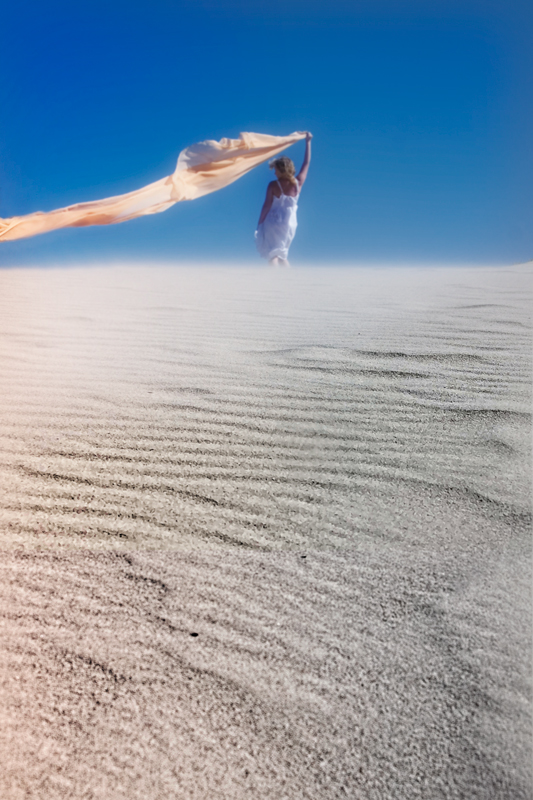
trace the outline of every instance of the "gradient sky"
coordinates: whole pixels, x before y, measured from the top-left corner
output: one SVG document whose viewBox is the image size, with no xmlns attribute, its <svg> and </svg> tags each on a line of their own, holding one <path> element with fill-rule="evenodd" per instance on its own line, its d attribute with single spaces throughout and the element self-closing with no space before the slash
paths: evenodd
<svg viewBox="0 0 533 800">
<path fill-rule="evenodd" d="M 299 227 L 291 252 L 291 262 L 514 263 L 533 259 L 533 163 L 531 145 L 533 125 L 533 3 L 519 0 L 156 0 L 18 1 L 3 7 L 0 41 L 0 217 L 9 217 L 130 191 L 173 172 L 179 150 L 193 142 L 252 131 L 282 134 L 305 129 L 313 131 L 313 164 L 300 202 Z M 6 266 L 138 260 L 256 261 L 253 233 L 271 174 L 265 165 L 222 191 L 196 201 L 178 204 L 165 213 L 114 226 L 64 230 L 0 245 L 0 263 Z M 300 166 L 303 143 L 287 151 Z"/>
</svg>

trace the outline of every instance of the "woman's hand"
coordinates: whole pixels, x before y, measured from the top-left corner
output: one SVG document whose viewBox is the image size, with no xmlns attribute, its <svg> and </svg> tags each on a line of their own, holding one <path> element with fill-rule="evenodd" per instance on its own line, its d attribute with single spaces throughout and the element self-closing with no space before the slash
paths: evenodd
<svg viewBox="0 0 533 800">
<path fill-rule="evenodd" d="M 308 131 L 305 132 L 306 137 L 306 141 L 310 141 L 313 137 L 313 135 Z"/>
</svg>

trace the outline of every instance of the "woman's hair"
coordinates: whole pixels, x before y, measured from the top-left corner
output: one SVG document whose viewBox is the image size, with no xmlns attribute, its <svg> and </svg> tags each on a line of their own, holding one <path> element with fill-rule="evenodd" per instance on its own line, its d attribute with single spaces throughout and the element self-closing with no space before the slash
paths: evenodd
<svg viewBox="0 0 533 800">
<path fill-rule="evenodd" d="M 289 180 L 292 183 L 296 185 L 297 183 L 295 176 L 295 166 L 292 160 L 286 156 L 282 156 L 272 160 L 269 164 L 270 169 L 277 169 L 280 174 L 280 178 Z"/>
</svg>

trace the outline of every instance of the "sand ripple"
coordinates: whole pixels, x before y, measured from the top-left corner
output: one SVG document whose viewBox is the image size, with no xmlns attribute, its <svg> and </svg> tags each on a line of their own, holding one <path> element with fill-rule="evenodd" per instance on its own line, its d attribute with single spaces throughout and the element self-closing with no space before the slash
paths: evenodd
<svg viewBox="0 0 533 800">
<path fill-rule="evenodd" d="M 0 756 L 4 764 L 0 793 L 5 798 L 291 798 L 394 798 L 519 800 L 530 796 L 528 695 L 531 383 L 531 281 L 528 269 L 296 270 L 289 272 L 213 268 L 118 267 L 1 273 L 0 522 L 3 543 Z"/>
</svg>

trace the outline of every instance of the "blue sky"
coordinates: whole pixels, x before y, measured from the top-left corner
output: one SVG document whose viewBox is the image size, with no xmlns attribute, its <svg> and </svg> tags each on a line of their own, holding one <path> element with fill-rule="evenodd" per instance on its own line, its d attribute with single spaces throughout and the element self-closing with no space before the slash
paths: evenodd
<svg viewBox="0 0 533 800">
<path fill-rule="evenodd" d="M 284 0 L 100 0 L 44 3 L 22 0 L 4 7 L 0 35 L 0 217 L 9 217 L 130 191 L 172 172 L 180 149 L 198 140 L 237 135 L 244 130 L 283 134 L 307 128 L 313 132 L 313 162 L 300 204 L 299 229 L 291 251 L 291 262 L 512 263 L 533 259 L 532 58 L 533 7 L 529 2 L 481 0 Z M 139 260 L 256 261 L 253 234 L 270 174 L 265 165 L 225 190 L 193 202 L 179 204 L 165 213 L 113 226 L 58 231 L 30 239 L 0 244 L 0 265 L 22 265 Z M 303 143 L 288 151 L 298 164 L 303 156 Z"/>
</svg>

